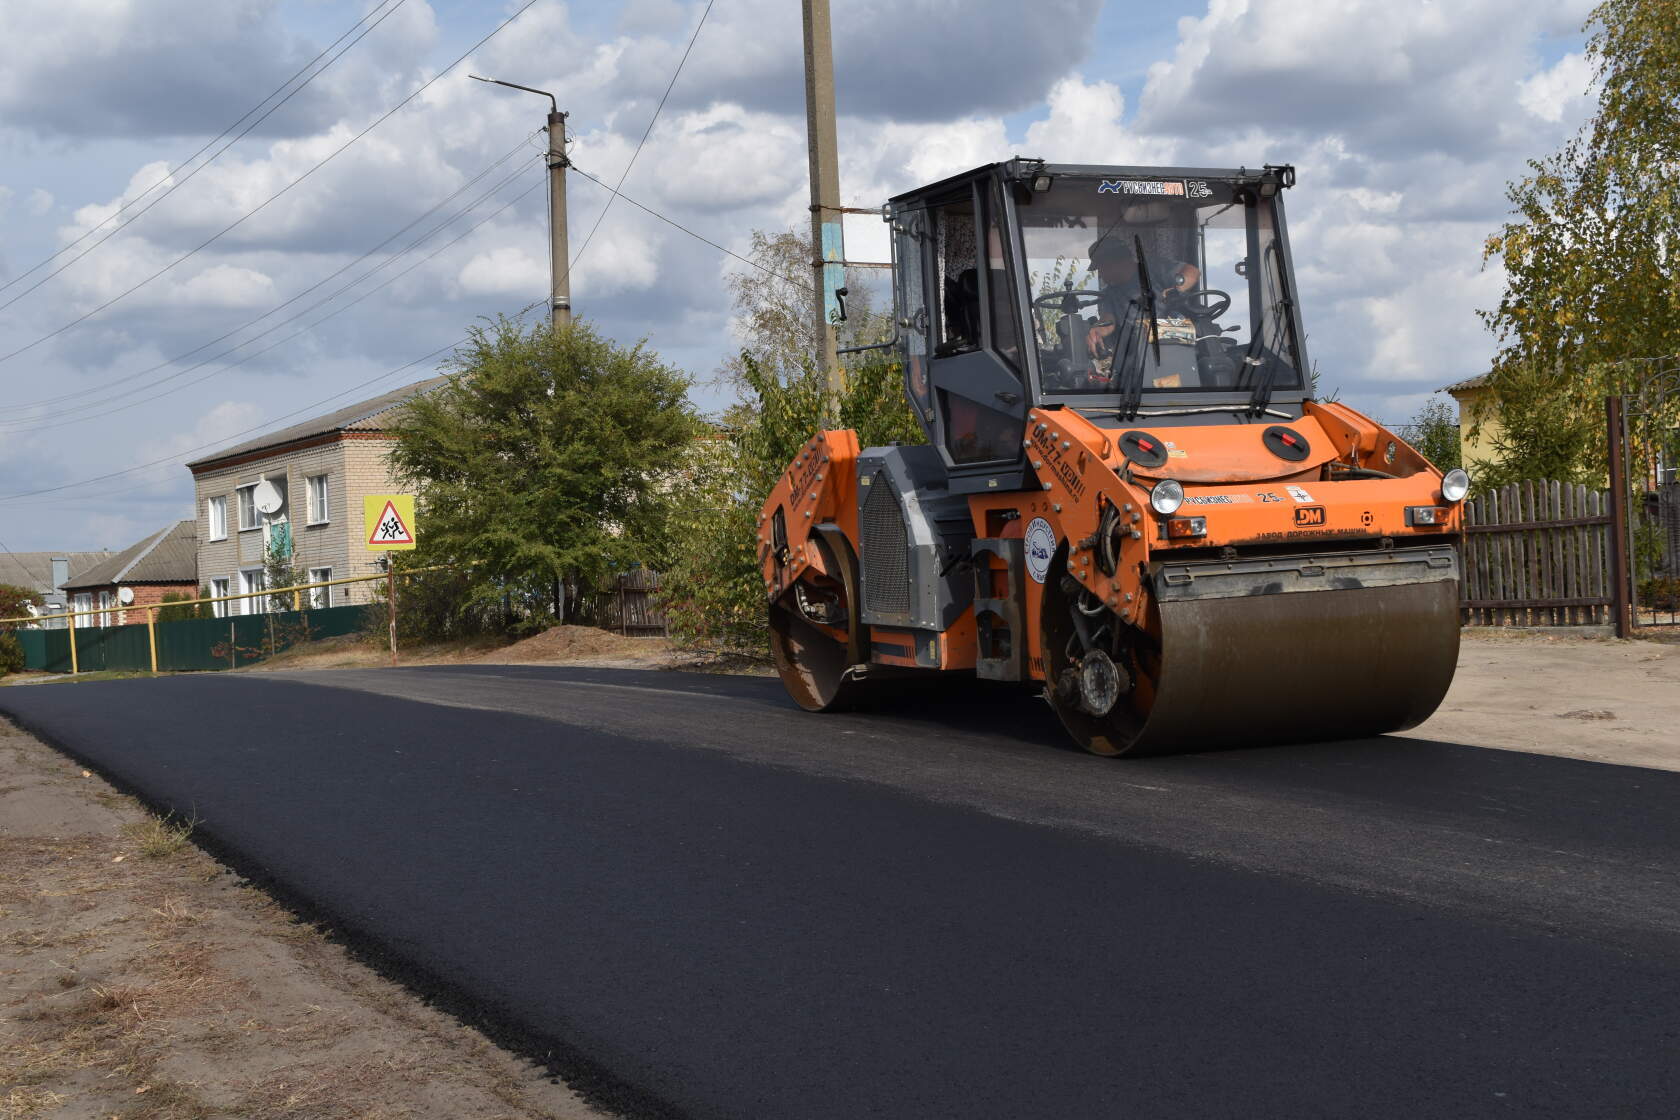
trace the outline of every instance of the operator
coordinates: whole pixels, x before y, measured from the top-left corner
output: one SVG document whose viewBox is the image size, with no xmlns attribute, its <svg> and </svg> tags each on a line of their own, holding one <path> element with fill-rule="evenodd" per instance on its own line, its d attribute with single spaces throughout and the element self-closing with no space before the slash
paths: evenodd
<svg viewBox="0 0 1680 1120">
<path fill-rule="evenodd" d="M 1140 297 L 1136 248 L 1121 231 L 1116 230 L 1101 237 L 1090 246 L 1089 255 L 1093 269 L 1097 272 L 1104 300 L 1099 306 L 1099 319 L 1088 329 L 1087 342 L 1092 354 L 1105 353 L 1112 348 L 1117 319 L 1126 305 Z M 1164 301 L 1171 293 L 1186 294 L 1193 290 L 1200 278 L 1200 271 L 1194 264 L 1178 261 L 1157 272 L 1158 262 L 1146 258 L 1152 281 L 1157 282 L 1164 277 L 1172 282 L 1158 293 Z"/>
</svg>

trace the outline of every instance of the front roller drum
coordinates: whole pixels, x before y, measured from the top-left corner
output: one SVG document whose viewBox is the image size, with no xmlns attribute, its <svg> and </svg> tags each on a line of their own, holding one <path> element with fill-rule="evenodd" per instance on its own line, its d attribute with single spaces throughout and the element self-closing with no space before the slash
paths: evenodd
<svg viewBox="0 0 1680 1120">
<path fill-rule="evenodd" d="M 1459 646 L 1459 592 L 1456 557 L 1448 547 L 1254 562 L 1248 571 L 1208 570 L 1199 588 L 1190 564 L 1157 575 L 1157 607 L 1147 631 L 1127 630 L 1135 682 L 1130 692 L 1101 718 L 1089 715 L 1076 696 L 1051 690 L 1052 703 L 1074 737 L 1095 753 L 1137 755 L 1369 737 L 1417 726 L 1435 711 L 1452 680 Z M 1059 669 L 1054 629 L 1047 600 L 1045 640 L 1051 669 Z"/>
</svg>

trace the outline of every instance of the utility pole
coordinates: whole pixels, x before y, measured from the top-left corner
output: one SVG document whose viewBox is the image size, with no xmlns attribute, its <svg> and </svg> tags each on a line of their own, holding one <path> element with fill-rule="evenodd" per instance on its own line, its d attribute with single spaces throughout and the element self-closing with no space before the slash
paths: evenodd
<svg viewBox="0 0 1680 1120">
<path fill-rule="evenodd" d="M 836 120 L 829 0 L 802 0 L 813 250 L 813 319 L 818 359 L 830 390 L 838 393 L 842 389 L 835 324 L 839 316 L 839 301 L 835 291 L 843 285 L 844 246 L 838 174 Z"/>
<path fill-rule="evenodd" d="M 554 95 L 546 91 L 492 78 L 469 75 L 473 79 L 548 97 L 551 104 L 546 126 L 548 141 L 546 160 L 549 175 L 551 286 L 550 303 L 551 325 L 556 329 L 569 325 L 572 319 L 569 285 L 569 251 L 568 246 L 565 169 L 569 166 L 566 150 L 566 114 L 559 112 Z"/>
</svg>

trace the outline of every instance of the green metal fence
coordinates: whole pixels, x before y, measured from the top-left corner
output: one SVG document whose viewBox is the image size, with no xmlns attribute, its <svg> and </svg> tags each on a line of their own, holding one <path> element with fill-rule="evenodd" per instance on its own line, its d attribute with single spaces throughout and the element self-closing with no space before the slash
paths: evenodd
<svg viewBox="0 0 1680 1120">
<path fill-rule="evenodd" d="M 362 629 L 365 606 L 360 605 L 258 615 L 156 622 L 157 664 L 160 671 L 212 670 L 233 668 L 265 659 L 273 653 L 312 640 L 354 633 Z M 147 627 L 142 623 L 107 628 L 79 627 L 74 631 L 79 671 L 148 670 L 151 664 Z M 68 673 L 71 669 L 69 629 L 12 631 L 25 652 L 25 669 Z"/>
</svg>

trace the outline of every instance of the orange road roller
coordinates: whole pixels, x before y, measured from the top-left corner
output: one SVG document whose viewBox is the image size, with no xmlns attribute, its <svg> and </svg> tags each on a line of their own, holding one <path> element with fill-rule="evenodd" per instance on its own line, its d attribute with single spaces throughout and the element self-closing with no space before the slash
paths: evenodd
<svg viewBox="0 0 1680 1120">
<path fill-rule="evenodd" d="M 894 239 L 894 313 L 907 395 L 928 436 L 926 444 L 863 448 L 849 429 L 814 434 L 767 498 L 757 529 L 775 661 L 790 696 L 812 712 L 850 707 L 890 680 L 900 690 L 920 674 L 957 673 L 1038 688 L 1081 746 L 1100 755 L 1134 755 L 1376 735 L 1417 725 L 1437 708 L 1454 674 L 1459 638 L 1459 534 L 1469 479 L 1460 469 L 1443 473 L 1386 427 L 1339 403 L 1314 400 L 1281 197 L 1296 179 L 1289 165 L 1237 170 L 1056 165 L 1017 157 L 894 197 L 884 211 Z"/>
</svg>

